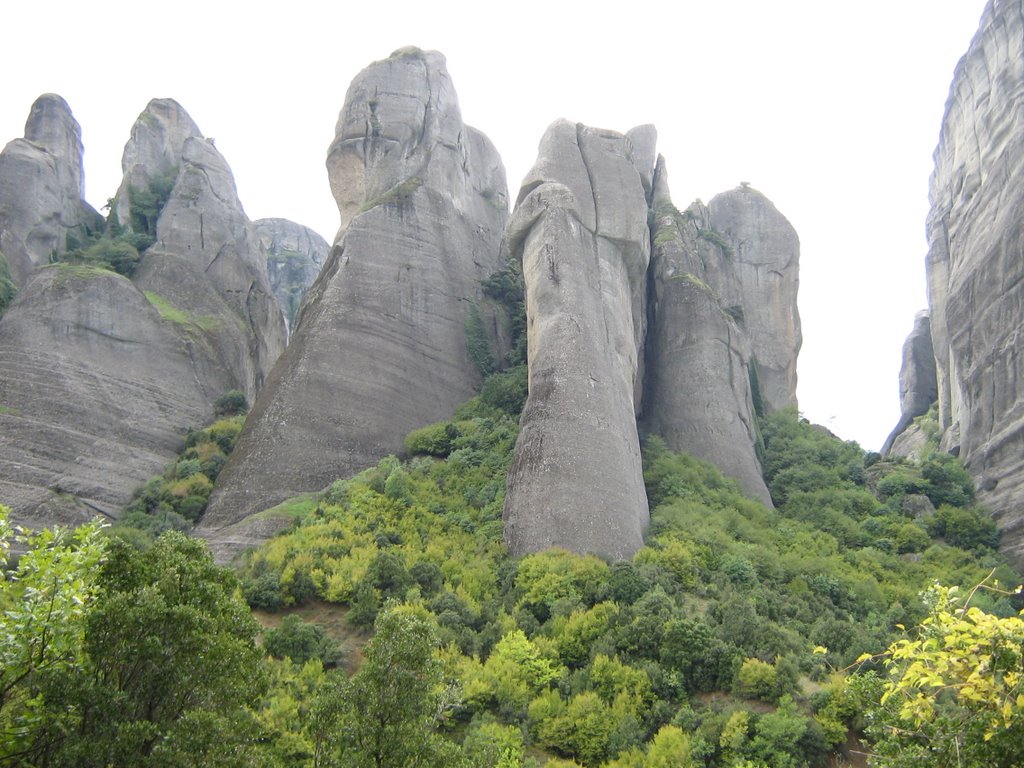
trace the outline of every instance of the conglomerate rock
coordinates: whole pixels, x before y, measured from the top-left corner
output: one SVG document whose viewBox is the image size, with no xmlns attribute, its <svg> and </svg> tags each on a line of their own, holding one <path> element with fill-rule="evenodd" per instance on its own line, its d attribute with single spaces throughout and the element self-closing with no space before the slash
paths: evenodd
<svg viewBox="0 0 1024 768">
<path fill-rule="evenodd" d="M 899 450 L 893 450 L 899 439 L 916 418 L 926 413 L 937 398 L 936 365 L 930 329 L 930 319 L 927 311 L 921 311 L 915 317 L 913 329 L 903 345 L 902 362 L 899 380 L 901 411 L 900 421 L 885 441 L 880 453 L 887 455 L 892 452 L 898 455 L 907 455 Z M 902 451 L 919 449 L 918 440 L 901 440 Z"/>
<path fill-rule="evenodd" d="M 253 222 L 267 254 L 267 271 L 271 288 L 284 312 L 290 328 L 294 329 L 297 312 L 308 290 L 318 275 L 330 252 L 330 245 L 318 234 L 307 227 L 283 218 L 265 218 Z"/>
</svg>

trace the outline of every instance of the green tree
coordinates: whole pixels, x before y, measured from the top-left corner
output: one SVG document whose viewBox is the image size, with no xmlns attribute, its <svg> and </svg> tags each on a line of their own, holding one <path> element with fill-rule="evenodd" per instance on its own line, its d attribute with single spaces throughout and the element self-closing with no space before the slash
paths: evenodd
<svg viewBox="0 0 1024 768">
<path fill-rule="evenodd" d="M 254 721 L 247 707 L 266 687 L 260 652 L 255 643 L 257 625 L 242 597 L 233 572 L 215 566 L 205 544 L 177 533 L 165 533 L 144 553 L 117 539 L 110 542 L 108 556 L 99 572 L 95 605 L 87 615 L 84 642 L 86 662 L 71 674 L 50 675 L 44 693 L 49 719 L 48 764 L 59 766 L 198 765 L 247 765 L 256 763 Z"/>
<path fill-rule="evenodd" d="M 0 762 L 27 759 L 43 721 L 41 684 L 47 675 L 69 675 L 83 663 L 82 647 L 87 613 L 92 606 L 96 590 L 95 571 L 105 552 L 98 521 L 73 531 L 48 530 L 32 533 L 10 526 L 10 510 L 0 504 L 0 574 L 9 568 L 12 546 L 22 552 L 13 569 L 0 580 Z"/>
<path fill-rule="evenodd" d="M 324 630 L 317 624 L 305 621 L 297 615 L 292 614 L 285 617 L 278 628 L 264 631 L 264 647 L 268 654 L 280 659 L 289 658 L 293 663 L 301 665 L 312 659 L 317 659 L 327 666 L 334 666 L 342 659 L 342 652 L 337 642 L 325 634 Z"/>
<path fill-rule="evenodd" d="M 364 651 L 365 660 L 359 671 L 352 677 L 346 690 L 341 739 L 343 764 L 357 768 L 403 768 L 453 765 L 453 745 L 435 734 L 434 727 L 445 713 L 445 700 L 440 689 L 442 685 L 442 666 L 436 655 L 438 632 L 435 621 L 424 608 L 403 605 L 388 608 L 380 613 L 375 623 L 375 635 Z"/>
<path fill-rule="evenodd" d="M 970 598 L 961 601 L 956 587 L 935 586 L 926 594 L 929 612 L 916 629 L 891 645 L 884 656 L 889 676 L 877 706 L 871 735 L 878 739 L 876 750 L 884 759 L 878 764 L 898 768 L 916 765 L 1000 768 L 1018 766 L 1024 750 L 1024 619 L 1020 615 L 1001 618 L 969 605 Z"/>
</svg>

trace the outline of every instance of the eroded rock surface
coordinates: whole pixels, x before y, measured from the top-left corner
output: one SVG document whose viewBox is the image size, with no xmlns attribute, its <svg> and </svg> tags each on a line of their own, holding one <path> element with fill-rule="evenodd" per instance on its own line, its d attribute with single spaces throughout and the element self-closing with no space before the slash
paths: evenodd
<svg viewBox="0 0 1024 768">
<path fill-rule="evenodd" d="M 653 239 L 654 249 L 651 266 L 652 323 L 647 342 L 647 375 L 644 402 L 644 430 L 662 436 L 669 447 L 712 462 L 725 474 L 738 480 L 746 494 L 772 505 L 755 448 L 759 439 L 754 401 L 756 380 L 747 314 L 755 318 L 768 314 L 759 305 L 767 299 L 744 291 L 735 264 L 735 250 L 725 241 L 712 236 L 710 210 L 697 202 L 681 214 L 671 202 L 664 160 L 659 160 L 655 183 Z M 787 391 L 781 401 L 795 400 L 795 393 Z M 748 240 L 748 251 L 757 247 Z M 789 362 L 779 368 L 789 369 Z"/>
<path fill-rule="evenodd" d="M 284 312 L 290 328 L 294 329 L 296 316 L 303 299 L 329 255 L 330 245 L 317 233 L 305 226 L 283 218 L 266 218 L 253 222 L 267 254 L 267 270 L 271 288 Z"/>
<path fill-rule="evenodd" d="M 942 447 L 958 453 L 978 483 L 979 499 L 993 510 L 1003 535 L 1003 549 L 1019 566 L 1024 563 L 1024 357 L 1021 353 L 1024 322 L 1024 188 L 1024 11 L 1019 2 L 996 0 L 986 6 L 979 30 L 957 67 L 943 121 L 930 190 L 931 208 L 927 224 L 929 248 L 927 261 L 932 340 L 935 354 L 940 423 L 944 431 Z"/>
<path fill-rule="evenodd" d="M 138 122 L 126 150 L 124 193 L 129 207 L 123 227 L 156 237 L 156 244 L 145 252 L 131 279 L 99 267 L 67 263 L 34 268 L 0 324 L 0 498 L 13 506 L 17 521 L 31 525 L 80 522 L 98 511 L 115 518 L 137 488 L 177 455 L 187 428 L 209 422 L 215 399 L 230 389 L 242 389 L 252 398 L 285 342 L 284 320 L 266 280 L 265 251 L 243 211 L 227 164 L 174 101 L 152 102 Z M 48 158 L 81 158 L 77 132 L 52 128 L 74 120 L 39 119 L 35 122 L 51 128 L 28 132 L 46 142 Z M 171 179 L 162 209 L 150 198 L 147 218 L 134 215 L 130 180 L 158 178 Z M 61 179 L 69 200 L 81 185 L 80 175 L 52 172 L 51 179 Z M 25 210 L 40 218 L 34 226 L 53 231 L 46 206 Z M 62 103 L 46 102 L 61 116 Z"/>
<path fill-rule="evenodd" d="M 912 423 L 914 419 L 926 413 L 937 398 L 936 366 L 930 328 L 930 318 L 927 310 L 916 314 L 913 329 L 904 344 L 902 352 L 902 362 L 899 380 L 901 409 L 900 421 L 886 440 L 881 450 L 882 455 L 891 454 L 898 440 Z M 907 455 L 904 451 L 911 450 L 920 453 L 919 439 L 904 439 L 899 441 L 900 450 L 895 451 L 896 455 Z"/>
<path fill-rule="evenodd" d="M 0 251 L 7 259 L 14 284 L 23 285 L 36 267 L 49 263 L 51 257 L 85 241 L 90 231 L 97 231 L 102 225 L 101 217 L 84 200 L 81 129 L 63 98 L 54 94 L 43 94 L 32 106 L 26 125 L 24 138 L 11 140 L 0 154 Z"/>
<path fill-rule="evenodd" d="M 306 300 L 291 341 L 256 403 L 237 447 L 219 479 L 200 530 L 223 555 L 248 535 L 228 526 L 297 493 L 315 490 L 372 464 L 400 448 L 405 435 L 414 428 L 450 417 L 456 405 L 472 396 L 481 378 L 468 356 L 464 324 L 471 305 L 481 298 L 480 280 L 498 269 L 501 237 L 507 214 L 505 173 L 497 152 L 483 134 L 464 125 L 443 55 L 406 48 L 360 72 L 350 86 L 326 163 L 344 227 Z"/>
<path fill-rule="evenodd" d="M 642 533 L 649 518 L 635 417 L 642 393 L 641 364 L 646 328 L 646 278 L 650 255 L 650 236 L 647 224 L 648 201 L 643 180 L 652 178 L 651 152 L 635 152 L 632 140 L 622 135 L 560 120 L 549 127 L 541 143 L 537 162 L 525 179 L 507 236 L 512 254 L 522 260 L 528 317 L 530 394 L 523 413 L 514 458 L 508 476 L 505 509 L 505 540 L 514 555 L 554 546 L 626 559 L 642 545 Z M 654 133 L 653 128 L 638 133 L 642 138 Z"/>
</svg>

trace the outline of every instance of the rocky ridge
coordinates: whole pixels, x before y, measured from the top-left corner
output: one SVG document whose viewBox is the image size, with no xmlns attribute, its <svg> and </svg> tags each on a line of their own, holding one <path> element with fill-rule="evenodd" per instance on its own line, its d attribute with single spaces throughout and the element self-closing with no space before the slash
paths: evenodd
<svg viewBox="0 0 1024 768">
<path fill-rule="evenodd" d="M 254 225 L 267 254 L 267 271 L 271 289 L 285 313 L 289 328 L 293 329 L 299 308 L 306 293 L 318 275 L 330 252 L 330 245 L 318 234 L 309 228 L 281 218 L 266 218 L 255 221 Z"/>
</svg>

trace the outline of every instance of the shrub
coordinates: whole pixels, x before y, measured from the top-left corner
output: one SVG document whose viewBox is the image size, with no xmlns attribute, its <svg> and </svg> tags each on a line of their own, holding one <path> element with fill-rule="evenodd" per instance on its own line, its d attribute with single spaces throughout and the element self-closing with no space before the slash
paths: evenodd
<svg viewBox="0 0 1024 768">
<path fill-rule="evenodd" d="M 288 658 L 295 664 L 301 665 L 312 659 L 318 659 L 326 666 L 334 666 L 340 662 L 342 653 L 337 641 L 327 636 L 319 625 L 305 621 L 299 616 L 293 614 L 285 617 L 278 628 L 266 630 L 263 637 L 265 650 L 272 656 L 279 659 Z"/>
<path fill-rule="evenodd" d="M 214 413 L 218 416 L 230 416 L 241 415 L 247 413 L 249 409 L 249 404 L 245 393 L 239 390 L 231 390 L 218 397 L 214 404 Z"/>
</svg>

